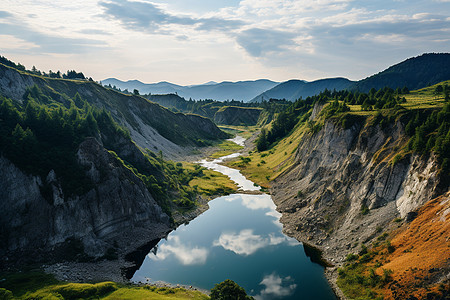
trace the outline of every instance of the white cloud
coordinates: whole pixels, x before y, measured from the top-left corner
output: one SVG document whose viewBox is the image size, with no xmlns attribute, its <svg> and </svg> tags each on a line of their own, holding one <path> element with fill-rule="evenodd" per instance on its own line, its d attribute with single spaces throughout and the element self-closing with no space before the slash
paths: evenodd
<svg viewBox="0 0 450 300">
<path fill-rule="evenodd" d="M 294 245 L 284 236 L 276 236 L 272 233 L 265 237 L 263 236 L 254 234 L 253 229 L 243 229 L 238 234 L 234 233 L 222 233 L 220 237 L 215 241 L 213 242 L 213 246 L 219 246 L 231 251 L 239 255 L 247 256 L 251 255 L 256 252 L 260 249 L 269 246 L 277 245 L 286 242 L 290 245 Z"/>
<path fill-rule="evenodd" d="M 2 0 L 0 15 L 3 54 L 19 62 L 39 66 L 45 61 L 43 69 L 77 69 L 98 79 L 114 76 L 124 79 L 139 79 L 145 82 L 153 82 L 165 80 L 183 84 L 189 84 L 209 81 L 258 79 L 266 77 L 275 80 L 284 80 L 295 78 L 310 80 L 322 77 L 343 76 L 353 79 L 360 79 L 389 64 L 423 52 L 447 52 L 450 47 L 448 36 L 450 25 L 449 0 L 417 1 L 410 2 L 400 1 L 308 0 L 268 0 L 216 1 L 206 4 L 199 0 L 187 3 L 181 0 L 134 0 L 67 1 L 61 0 Z"/>
<path fill-rule="evenodd" d="M 264 277 L 260 284 L 261 285 L 265 286 L 259 295 L 255 296 L 256 299 L 273 299 L 286 297 L 291 295 L 296 291 L 297 285 L 291 277 L 289 276 L 283 278 L 275 273 L 270 274 Z"/>
<path fill-rule="evenodd" d="M 38 47 L 35 43 L 29 42 L 11 35 L 6 35 L 0 34 L 0 43 L 1 47 L 3 50 L 14 49 L 19 49 L 26 50 Z"/>
<path fill-rule="evenodd" d="M 155 260 L 164 260 L 169 257 L 173 255 L 181 264 L 186 265 L 200 265 L 205 264 L 208 256 L 208 249 L 195 246 L 195 247 L 188 246 L 182 244 L 178 236 L 169 236 L 167 242 L 161 245 L 158 249 L 156 255 L 152 254 L 152 253 L 148 255 L 149 258 Z"/>
</svg>

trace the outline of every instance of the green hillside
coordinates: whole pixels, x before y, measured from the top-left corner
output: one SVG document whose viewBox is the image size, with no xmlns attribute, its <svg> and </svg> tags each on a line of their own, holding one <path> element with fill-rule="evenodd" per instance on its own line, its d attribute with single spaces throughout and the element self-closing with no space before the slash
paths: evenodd
<svg viewBox="0 0 450 300">
<path fill-rule="evenodd" d="M 367 93 L 344 91 L 335 92 L 325 91 L 318 95 L 294 102 L 287 110 L 279 114 L 277 118 L 268 126 L 263 129 L 256 143 L 258 151 L 253 152 L 248 163 L 244 164 L 239 160 L 230 165 L 239 167 L 245 174 L 262 186 L 269 186 L 269 182 L 274 179 L 292 164 L 295 151 L 304 134 L 313 134 L 320 130 L 327 120 L 335 122 L 344 128 L 350 128 L 356 121 L 365 126 L 378 126 L 387 127 L 391 124 L 398 121 L 402 122 L 409 139 L 401 144 L 395 155 L 389 158 L 397 160 L 409 153 L 414 152 L 428 156 L 432 151 L 437 155 L 442 167 L 441 172 L 446 182 L 450 169 L 450 103 L 448 99 L 450 91 L 450 80 L 435 85 L 403 94 L 401 90 L 397 89 L 383 88 L 377 91 L 373 89 Z M 319 115 L 312 122 L 310 118 L 315 104 L 323 108 Z"/>
<path fill-rule="evenodd" d="M 45 95 L 58 99 L 67 104 L 66 97 L 73 98 L 77 93 L 89 103 L 99 108 L 103 108 L 111 112 L 114 119 L 122 125 L 126 126 L 139 132 L 145 130 L 140 123 L 156 129 L 159 134 L 176 144 L 185 146 L 188 145 L 203 145 L 205 140 L 213 140 L 227 138 L 227 134 L 221 131 L 213 124 L 206 119 L 199 116 L 179 114 L 170 111 L 137 95 L 128 95 L 109 89 L 105 88 L 93 81 L 79 80 L 70 80 L 50 78 L 31 74 L 0 64 L 0 76 L 6 79 L 11 78 L 11 88 L 4 86 L 0 92 L 6 96 L 15 100 L 23 95 L 26 88 L 35 84 L 40 88 Z"/>
</svg>

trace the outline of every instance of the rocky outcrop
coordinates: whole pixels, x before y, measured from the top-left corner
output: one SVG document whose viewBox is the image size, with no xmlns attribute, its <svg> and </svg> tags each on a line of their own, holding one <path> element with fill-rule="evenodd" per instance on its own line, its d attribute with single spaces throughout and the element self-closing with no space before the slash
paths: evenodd
<svg viewBox="0 0 450 300">
<path fill-rule="evenodd" d="M 356 122 L 350 129 L 345 129 L 331 121 L 327 121 L 321 130 L 314 134 L 310 133 L 303 138 L 296 153 L 295 164 L 275 181 L 272 188 L 273 199 L 282 215 L 281 221 L 285 232 L 299 240 L 314 244 L 324 251 L 325 258 L 336 263 L 341 262 L 347 253 L 353 251 L 359 244 L 368 242 L 379 235 L 380 230 L 396 217 L 404 218 L 409 212 L 414 210 L 435 196 L 439 181 L 437 173 L 438 169 L 435 158 L 431 156 L 426 160 L 416 155 L 408 155 L 394 159 L 396 152 L 405 142 L 405 136 L 402 124 L 398 122 L 383 129 L 379 126 L 369 126 Z"/>
<path fill-rule="evenodd" d="M 232 106 L 221 107 L 215 114 L 214 117 L 214 121 L 216 124 L 231 125 L 243 125 L 252 126 L 257 124 L 260 115 L 263 109 L 257 108 L 238 107 Z"/>
<path fill-rule="evenodd" d="M 170 229 L 169 218 L 161 209 L 140 179 L 113 155 L 103 148 L 95 138 L 88 138 L 79 147 L 77 154 L 78 161 L 84 168 L 87 175 L 93 184 L 91 189 L 83 195 L 64 197 L 56 174 L 51 170 L 44 182 L 38 177 L 26 175 L 5 158 L 0 156 L 0 209 L 2 213 L 0 220 L 2 244 L 0 248 L 0 256 L 5 260 L 9 258 L 17 259 L 33 255 L 37 261 L 43 254 L 47 255 L 46 260 L 52 255 L 46 252 L 55 249 L 68 241 L 78 241 L 88 256 L 95 257 L 102 257 L 110 247 L 114 247 L 125 253 L 152 239 L 164 237 Z M 44 198 L 42 191 L 45 187 L 50 188 L 49 196 Z"/>
</svg>

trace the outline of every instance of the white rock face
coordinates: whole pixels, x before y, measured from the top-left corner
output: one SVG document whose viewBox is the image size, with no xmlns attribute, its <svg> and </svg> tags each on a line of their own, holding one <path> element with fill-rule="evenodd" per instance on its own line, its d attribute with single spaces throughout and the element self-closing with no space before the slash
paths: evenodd
<svg viewBox="0 0 450 300">
<path fill-rule="evenodd" d="M 417 208 L 433 198 L 438 184 L 436 160 L 431 156 L 426 162 L 416 155 L 410 155 L 395 164 L 391 161 L 396 143 L 404 137 L 403 127 L 400 122 L 382 130 L 379 126 L 364 128 L 357 123 L 350 128 L 345 130 L 329 120 L 318 133 L 305 136 L 300 143 L 296 155 L 296 162 L 290 170 L 276 179 L 272 187 L 273 198 L 278 210 L 283 213 L 281 221 L 284 225 L 284 231 L 300 240 L 315 244 L 324 250 L 325 256 L 336 261 L 342 260 L 357 244 L 369 241 L 378 236 L 379 228 L 383 228 L 396 217 L 405 217 L 407 213 Z M 363 207 L 369 208 L 368 214 L 361 213 Z M 297 196 L 298 191 L 302 191 L 303 197 Z"/>
<path fill-rule="evenodd" d="M 412 211 L 424 204 L 424 200 L 432 198 L 435 184 L 435 179 L 437 176 L 437 169 L 434 157 L 429 158 L 428 162 L 424 163 L 418 156 L 414 156 L 407 175 L 403 183 L 400 191 L 396 200 L 396 204 L 402 218 L 406 216 L 408 212 Z"/>
</svg>

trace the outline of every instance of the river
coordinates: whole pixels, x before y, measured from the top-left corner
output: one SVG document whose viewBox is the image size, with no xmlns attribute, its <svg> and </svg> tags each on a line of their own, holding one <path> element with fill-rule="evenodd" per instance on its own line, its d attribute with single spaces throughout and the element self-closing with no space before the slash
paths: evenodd
<svg viewBox="0 0 450 300">
<path fill-rule="evenodd" d="M 324 268 L 314 262 L 306 255 L 302 244 L 282 233 L 282 225 L 279 221 L 281 214 L 277 212 L 270 195 L 266 194 L 255 195 L 251 194 L 238 193 L 217 198 L 209 202 L 210 209 L 186 225 L 183 225 L 168 235 L 167 239 L 160 241 L 157 246 L 150 251 L 139 270 L 133 275 L 132 282 L 165 282 L 174 285 L 178 284 L 208 290 L 226 279 L 232 279 L 245 289 L 248 294 L 258 299 L 336 299 L 324 276 Z M 258 187 L 248 180 L 237 170 L 219 164 L 228 157 L 237 157 L 238 153 L 212 161 L 204 160 L 200 162 L 203 166 L 220 172 L 227 175 L 236 182 L 242 191 L 258 191 Z M 243 138 L 237 137 L 233 141 L 243 144 Z"/>
</svg>

